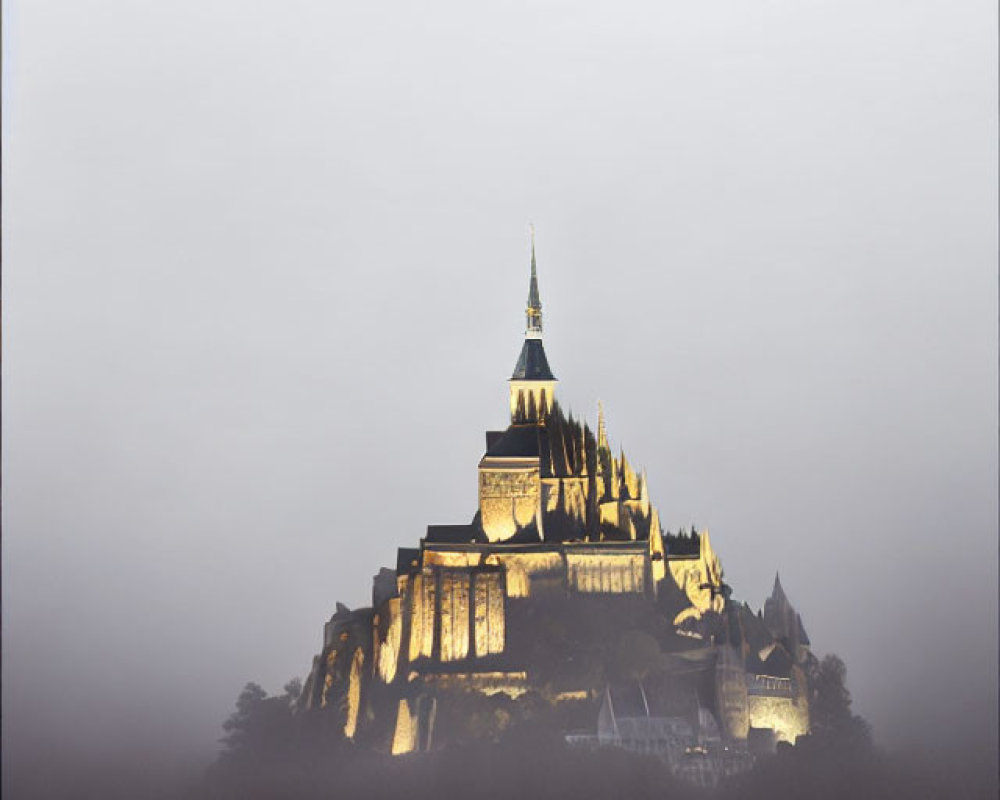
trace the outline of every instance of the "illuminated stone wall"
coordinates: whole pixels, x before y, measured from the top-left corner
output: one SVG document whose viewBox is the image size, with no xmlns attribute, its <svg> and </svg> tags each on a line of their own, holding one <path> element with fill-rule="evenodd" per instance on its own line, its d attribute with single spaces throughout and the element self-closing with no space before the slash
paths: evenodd
<svg viewBox="0 0 1000 800">
<path fill-rule="evenodd" d="M 470 573 L 465 570 L 440 569 L 440 659 L 445 662 L 465 659 L 469 655 L 470 623 Z"/>
<path fill-rule="evenodd" d="M 500 572 L 479 572 L 474 576 L 475 590 L 475 653 L 477 657 L 502 653 L 505 646 L 505 622 L 503 581 Z"/>
<path fill-rule="evenodd" d="M 392 755 L 399 755 L 413 752 L 417 747 L 418 719 L 411 713 L 409 703 L 406 699 L 399 699 L 396 722 L 392 739 L 391 750 Z"/>
<path fill-rule="evenodd" d="M 483 561 L 484 552 L 475 550 L 439 550 L 425 549 L 423 553 L 423 565 L 428 566 L 451 567 L 476 567 Z"/>
<path fill-rule="evenodd" d="M 755 695 L 749 695 L 748 701 L 749 724 L 756 728 L 770 728 L 774 730 L 778 740 L 794 744 L 798 736 L 809 732 L 808 707 L 804 704 L 798 704 L 791 698 Z"/>
<path fill-rule="evenodd" d="M 422 657 L 430 658 L 433 652 L 436 588 L 435 574 L 426 569 L 424 572 L 416 575 L 411 580 L 409 597 L 410 605 L 410 627 L 409 660 L 414 661 Z"/>
<path fill-rule="evenodd" d="M 454 673 L 430 674 L 423 676 L 423 684 L 443 689 L 450 689 L 475 692 L 489 696 L 503 693 L 511 697 L 516 698 L 526 693 L 530 689 L 526 672 L 476 672 L 474 673 Z"/>
<path fill-rule="evenodd" d="M 618 527 L 621 522 L 621 506 L 618 500 L 615 500 L 602 502 L 599 506 L 599 515 L 600 523 Z"/>
<path fill-rule="evenodd" d="M 779 740 L 794 744 L 797 737 L 810 732 L 809 709 L 805 675 L 798 666 L 792 668 L 791 678 L 787 678 L 748 674 L 746 678 L 748 687 L 748 710 L 750 725 L 756 728 L 772 728 Z"/>
<path fill-rule="evenodd" d="M 532 595 L 533 584 L 547 578 L 562 577 L 565 571 L 562 555 L 557 549 L 538 552 L 490 553 L 484 560 L 486 564 L 502 566 L 506 575 L 506 590 L 509 597 L 524 598 Z"/>
<path fill-rule="evenodd" d="M 320 694 L 320 708 L 325 707 L 330 701 L 332 695 L 336 688 L 335 686 L 338 666 L 338 649 L 332 648 L 327 653 L 325 658 L 321 663 L 323 671 L 323 681 Z"/>
<path fill-rule="evenodd" d="M 643 593 L 645 589 L 645 574 L 646 554 L 601 554 L 567 553 L 568 582 L 571 589 L 585 593 Z"/>
<path fill-rule="evenodd" d="M 541 480 L 542 492 L 542 506 L 546 512 L 561 511 L 582 521 L 585 519 L 587 511 L 588 487 L 588 480 L 585 475 L 580 477 L 549 478 Z"/>
<path fill-rule="evenodd" d="M 524 468 L 498 469 L 481 469 L 479 473 L 479 502 L 483 529 L 489 541 L 502 541 L 514 535 L 520 527 L 526 527 L 534 521 L 539 511 L 539 474 L 536 458 L 535 465 Z"/>
<path fill-rule="evenodd" d="M 723 573 L 721 563 L 711 547 L 708 530 L 700 532 L 700 551 L 698 557 L 677 557 L 668 555 L 667 566 L 670 576 L 676 585 L 687 597 L 692 606 L 681 611 L 674 620 L 674 624 L 679 624 L 689 617 L 698 618 L 709 611 L 722 613 L 725 603 L 721 592 Z"/>
<path fill-rule="evenodd" d="M 362 663 L 371 663 L 370 657 L 373 641 L 376 636 L 373 615 L 370 608 L 351 611 L 339 603 L 336 612 L 324 626 L 323 650 L 314 660 L 297 705 L 305 709 L 318 709 L 332 706 L 339 709 L 346 705 L 346 697 L 350 684 L 352 666 L 356 652 L 360 652 Z"/>
<path fill-rule="evenodd" d="M 652 506 L 651 511 L 649 540 L 649 552 L 651 563 L 651 570 L 654 587 L 666 577 L 667 567 L 667 561 L 660 524 L 659 515 L 656 508 Z"/>
<path fill-rule="evenodd" d="M 509 380 L 510 409 L 511 421 L 527 421 L 541 419 L 547 416 L 554 400 L 555 380 L 550 381 L 533 379 L 534 380 Z"/>
<path fill-rule="evenodd" d="M 362 670 L 364 662 L 364 653 L 360 647 L 354 651 L 351 664 L 347 697 L 347 713 L 344 728 L 344 735 L 348 738 L 353 738 L 357 729 L 361 701 L 362 683 L 363 677 Z"/>
<path fill-rule="evenodd" d="M 608 551 L 602 547 L 588 550 L 586 545 L 576 545 L 576 549 L 554 544 L 550 549 L 520 551 L 460 550 L 424 550 L 424 562 L 427 566 L 451 568 L 475 569 L 481 565 L 498 567 L 503 571 L 507 597 L 524 598 L 533 596 L 541 586 L 591 593 L 644 593 L 648 588 L 647 565 L 650 557 L 647 549 L 625 553 Z M 414 626 L 414 636 L 418 635 Z"/>
<path fill-rule="evenodd" d="M 454 550 L 428 549 L 424 551 L 424 566 L 473 569 L 482 566 L 499 567 L 504 573 L 507 596 L 514 598 L 532 597 L 543 586 L 589 593 L 642 593 L 648 590 L 647 564 L 650 558 L 648 549 L 623 553 L 610 552 L 602 546 L 590 549 L 584 544 L 566 546 L 557 544 L 547 548 L 529 550 L 495 551 L 484 548 L 480 550 Z M 657 536 L 656 545 L 662 553 L 662 542 Z"/>
<path fill-rule="evenodd" d="M 401 598 L 395 597 L 386 601 L 380 614 L 376 621 L 374 650 L 377 673 L 384 683 L 391 683 L 395 676 L 401 647 L 402 627 Z"/>
<path fill-rule="evenodd" d="M 715 678 L 717 703 L 719 714 L 719 720 L 724 734 L 733 739 L 746 740 L 750 724 L 748 712 L 748 701 L 746 677 L 741 657 L 734 647 L 720 645 Z"/>
<path fill-rule="evenodd" d="M 482 657 L 503 652 L 505 639 L 504 574 L 497 567 L 426 567 L 410 580 L 409 603 L 410 634 L 409 659 L 415 661 L 421 658 L 438 659 L 443 662 L 459 661 L 472 657 Z"/>
</svg>

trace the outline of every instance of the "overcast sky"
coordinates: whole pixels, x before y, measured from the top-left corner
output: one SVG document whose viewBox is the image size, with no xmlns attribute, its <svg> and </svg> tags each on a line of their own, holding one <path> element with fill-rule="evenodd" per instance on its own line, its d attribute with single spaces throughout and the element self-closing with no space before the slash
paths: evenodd
<svg viewBox="0 0 1000 800">
<path fill-rule="evenodd" d="M 136 750 L 191 754 L 211 749 L 243 683 L 256 679 L 272 692 L 307 672 L 335 603 L 368 604 L 371 576 L 435 524 L 471 520 L 484 431 L 506 424 L 508 379 L 520 348 L 528 267 L 527 221 L 536 223 L 546 347 L 563 403 L 593 420 L 603 399 L 612 441 L 647 471 L 664 526 L 707 526 L 737 597 L 760 606 L 778 569 L 818 651 L 844 657 L 857 708 L 892 747 L 997 736 L 997 8 L 988 0 L 715 0 L 711 2 L 424 2 L 12 0 L 4 3 L 3 159 L 3 752 L 9 766 L 31 753 L 86 758 Z"/>
</svg>

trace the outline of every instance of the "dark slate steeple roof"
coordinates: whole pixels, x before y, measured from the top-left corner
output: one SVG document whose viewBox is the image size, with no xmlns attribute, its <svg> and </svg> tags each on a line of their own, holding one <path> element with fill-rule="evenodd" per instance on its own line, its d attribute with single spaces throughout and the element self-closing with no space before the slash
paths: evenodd
<svg viewBox="0 0 1000 800">
<path fill-rule="evenodd" d="M 541 339 L 528 338 L 524 341 L 523 346 L 512 376 L 512 380 L 556 380 L 551 371 L 545 353 Z"/>
</svg>

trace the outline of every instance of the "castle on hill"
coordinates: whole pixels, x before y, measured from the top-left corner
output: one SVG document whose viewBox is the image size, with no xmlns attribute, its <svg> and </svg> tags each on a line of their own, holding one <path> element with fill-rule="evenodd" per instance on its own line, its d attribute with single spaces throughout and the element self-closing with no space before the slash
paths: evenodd
<svg viewBox="0 0 1000 800">
<path fill-rule="evenodd" d="M 772 749 L 777 741 L 791 742 L 809 730 L 807 667 L 813 659 L 803 625 L 777 579 L 761 614 L 733 600 L 707 531 L 664 533 L 644 474 L 610 446 L 602 409 L 595 430 L 561 409 L 543 342 L 542 313 L 533 236 L 524 341 L 509 383 L 509 424 L 505 430 L 486 432 L 484 453 L 478 464 L 478 510 L 466 525 L 430 525 L 416 548 L 399 548 L 395 569 L 384 568 L 374 577 L 371 607 L 350 610 L 338 603 L 297 705 L 301 713 L 327 715 L 348 740 L 398 755 L 470 735 L 496 736 L 524 707 L 558 722 L 571 742 L 618 746 L 660 754 L 678 773 L 690 768 L 694 757 Z"/>
</svg>

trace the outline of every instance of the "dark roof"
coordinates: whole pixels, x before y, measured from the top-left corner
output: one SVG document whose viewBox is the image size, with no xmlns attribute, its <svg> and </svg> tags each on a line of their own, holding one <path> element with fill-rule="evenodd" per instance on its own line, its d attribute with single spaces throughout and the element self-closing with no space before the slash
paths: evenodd
<svg viewBox="0 0 1000 800">
<path fill-rule="evenodd" d="M 778 645 L 771 652 L 766 659 L 761 662 L 759 668 L 761 674 L 777 677 L 790 677 L 793 662 L 791 657 L 784 647 Z M 747 661 L 749 666 L 750 659 Z"/>
<path fill-rule="evenodd" d="M 525 340 L 511 380 L 556 380 L 548 364 L 541 339 L 529 339 Z"/>
<path fill-rule="evenodd" d="M 753 613 L 747 605 L 736 606 L 741 619 L 744 634 L 748 643 L 754 652 L 758 652 L 770 645 L 775 641 L 773 636 L 760 617 Z"/>
<path fill-rule="evenodd" d="M 539 456 L 538 425 L 534 423 L 530 424 L 513 424 L 498 438 L 494 438 L 487 452 L 486 456 L 509 457 L 535 457 Z M 488 436 L 488 440 L 494 437 Z"/>
<path fill-rule="evenodd" d="M 397 566 L 396 570 L 397 574 L 408 574 L 416 570 L 415 562 L 419 563 L 420 555 L 420 550 L 415 548 L 399 548 L 397 552 Z"/>
<path fill-rule="evenodd" d="M 472 525 L 429 525 L 427 529 L 426 541 L 433 543 L 467 543 L 477 540 L 476 532 Z"/>
</svg>

